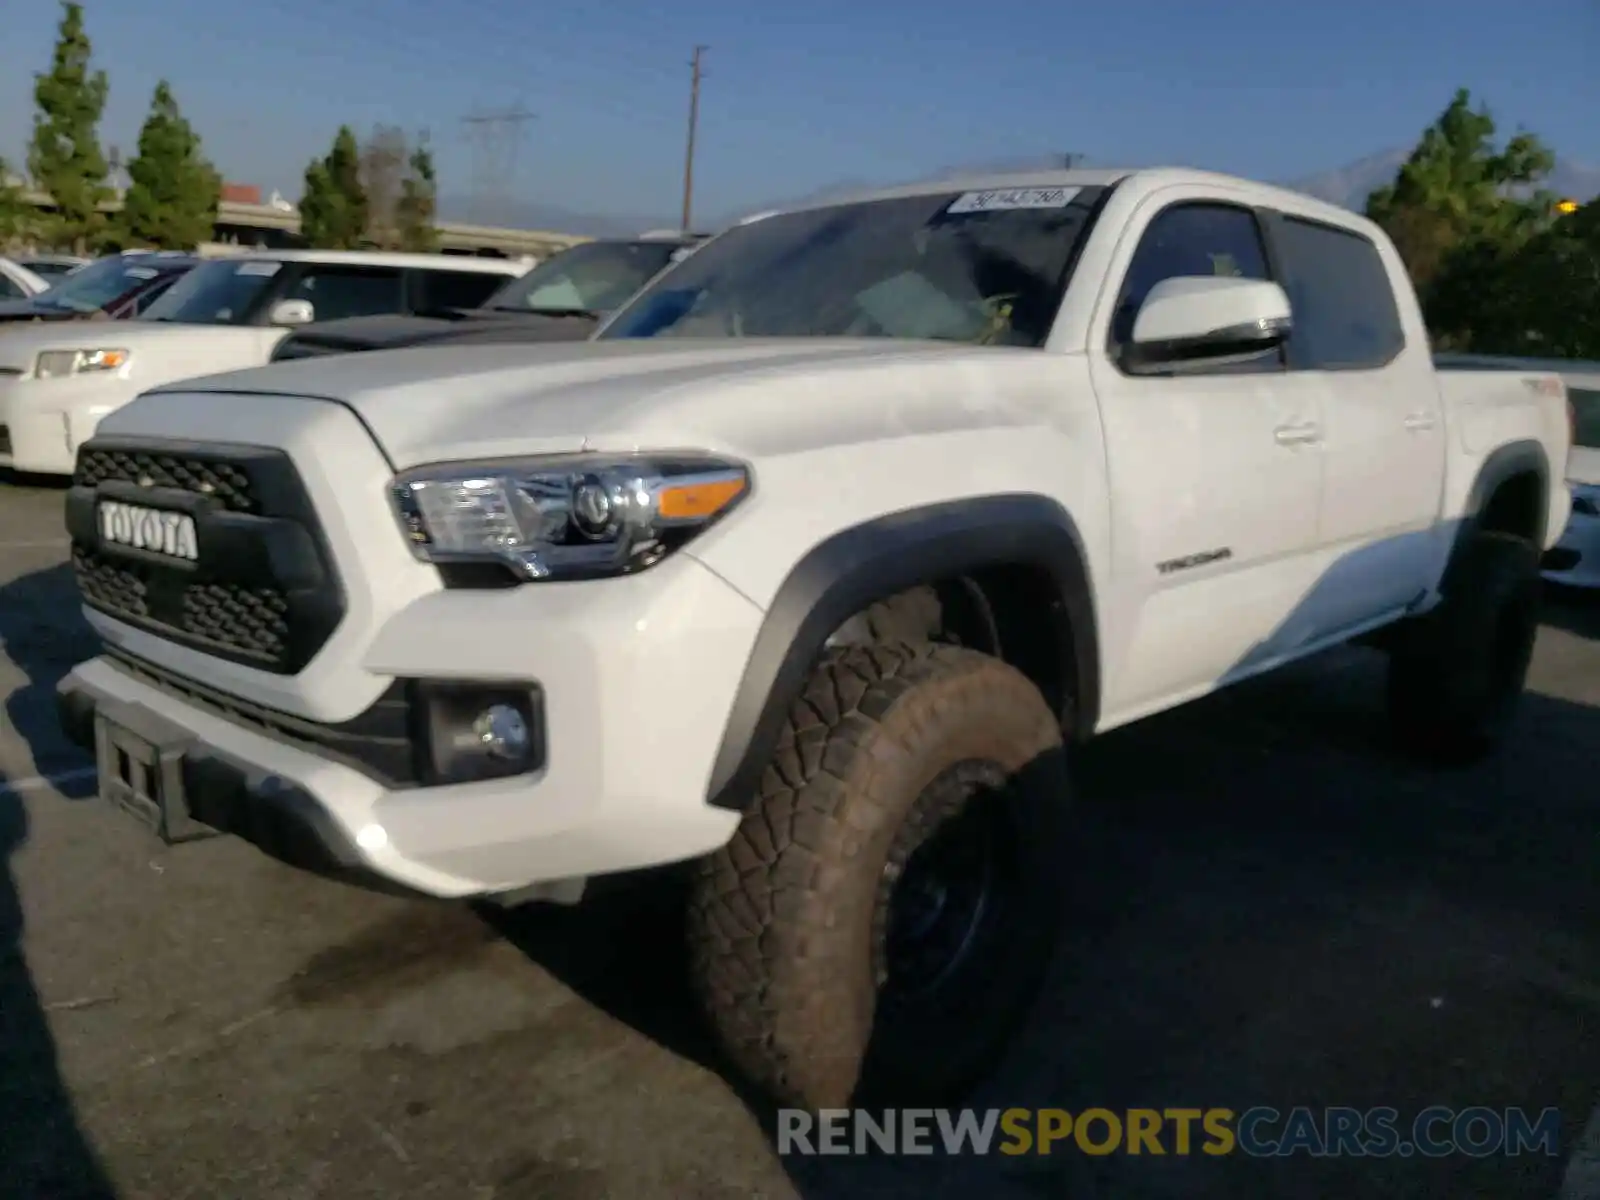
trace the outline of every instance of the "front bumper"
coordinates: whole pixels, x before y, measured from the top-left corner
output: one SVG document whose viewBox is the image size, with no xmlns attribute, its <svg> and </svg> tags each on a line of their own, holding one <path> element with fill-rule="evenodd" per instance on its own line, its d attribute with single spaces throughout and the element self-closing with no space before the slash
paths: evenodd
<svg viewBox="0 0 1600 1200">
<path fill-rule="evenodd" d="M 398 782 L 304 735 L 287 716 L 276 721 L 192 694 L 108 656 L 79 664 L 59 686 L 62 723 L 80 744 L 93 745 L 97 714 L 165 748 L 184 800 L 175 816 L 236 835 L 295 867 L 440 897 L 473 897 L 518 892 L 695 858 L 727 843 L 739 816 L 706 803 L 711 765 L 761 614 L 753 604 L 685 554 L 636 577 L 583 585 L 553 584 L 488 592 L 448 591 L 424 598 L 392 618 L 369 654 L 387 677 L 437 682 L 526 679 L 542 693 L 544 764 L 526 774 L 467 783 Z M 102 795 L 117 790 L 102 765 Z"/>
<path fill-rule="evenodd" d="M 101 419 L 137 396 L 137 385 L 121 377 L 42 380 L 19 376 L 0 377 L 0 426 L 6 429 L 6 437 L 0 441 L 0 466 L 28 473 L 69 476 L 73 473 L 78 446 L 93 435 Z"/>
</svg>

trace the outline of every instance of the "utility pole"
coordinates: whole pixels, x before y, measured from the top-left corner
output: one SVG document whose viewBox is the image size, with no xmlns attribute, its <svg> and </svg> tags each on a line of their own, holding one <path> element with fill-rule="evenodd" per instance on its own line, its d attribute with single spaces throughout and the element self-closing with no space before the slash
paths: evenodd
<svg viewBox="0 0 1600 1200">
<path fill-rule="evenodd" d="M 702 53 L 710 47 L 696 44 L 690 64 L 692 71 L 686 154 L 683 185 L 682 228 L 684 232 L 689 232 L 691 225 L 693 183 L 693 173 L 698 116 L 698 101 L 703 74 L 701 63 Z"/>
<path fill-rule="evenodd" d="M 517 158 L 527 123 L 537 118 L 520 104 L 506 109 L 493 111 L 477 110 L 460 119 L 473 149 L 474 190 L 481 205 L 502 205 L 509 199 L 517 168 Z"/>
</svg>

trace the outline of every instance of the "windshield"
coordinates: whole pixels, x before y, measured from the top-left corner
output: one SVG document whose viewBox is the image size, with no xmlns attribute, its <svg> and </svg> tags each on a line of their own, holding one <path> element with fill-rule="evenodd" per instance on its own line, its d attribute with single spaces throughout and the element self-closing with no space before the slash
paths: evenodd
<svg viewBox="0 0 1600 1200">
<path fill-rule="evenodd" d="M 1032 187 L 978 192 L 929 194 L 826 207 L 771 216 L 734 228 L 709 243 L 628 306 L 597 337 L 610 339 L 670 336 L 819 337 L 847 336 L 950 340 L 968 343 L 1034 347 L 1042 345 L 1052 324 L 1069 266 L 1103 188 Z"/>
<path fill-rule="evenodd" d="M 37 296 L 36 303 L 46 307 L 83 312 L 100 310 L 142 284 L 161 275 L 161 271 L 138 260 L 113 257 L 96 261 L 63 278 L 47 291 Z"/>
<path fill-rule="evenodd" d="M 176 283 L 138 318 L 142 320 L 213 325 L 243 323 L 250 315 L 283 266 L 280 261 L 219 259 L 201 264 Z"/>
<path fill-rule="evenodd" d="M 667 265 L 680 244 L 670 241 L 653 242 L 606 242 L 584 243 L 560 253 L 504 286 L 486 302 L 489 308 L 506 311 L 561 312 L 576 311 L 606 313 L 625 302 Z"/>
</svg>

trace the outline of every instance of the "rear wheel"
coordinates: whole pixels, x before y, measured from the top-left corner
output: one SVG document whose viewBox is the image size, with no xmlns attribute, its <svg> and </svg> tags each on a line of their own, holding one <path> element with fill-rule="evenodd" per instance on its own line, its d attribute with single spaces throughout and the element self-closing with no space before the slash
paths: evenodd
<svg viewBox="0 0 1600 1200">
<path fill-rule="evenodd" d="M 1473 534 L 1448 572 L 1442 602 L 1430 613 L 1398 631 L 1391 648 L 1387 698 L 1394 732 L 1405 747 L 1435 761 L 1467 764 L 1497 750 L 1515 714 L 1524 689 L 1538 628 L 1541 593 L 1538 552 L 1531 542 L 1507 533 L 1486 532 Z"/>
<path fill-rule="evenodd" d="M 1062 907 L 1059 825 L 1067 800 L 1060 725 L 1033 683 L 999 660 L 957 647 L 906 644 L 845 649 L 820 666 L 794 710 L 758 796 L 729 845 L 699 866 L 688 922 L 698 991 L 724 1047 L 736 1066 L 780 1102 L 816 1109 L 858 1102 L 938 1102 L 954 1099 L 985 1074 L 1028 1008 L 1047 965 Z"/>
</svg>

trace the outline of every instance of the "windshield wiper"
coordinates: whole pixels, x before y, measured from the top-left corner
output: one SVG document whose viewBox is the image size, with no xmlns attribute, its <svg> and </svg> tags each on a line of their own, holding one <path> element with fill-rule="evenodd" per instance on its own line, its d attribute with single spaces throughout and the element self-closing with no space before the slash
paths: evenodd
<svg viewBox="0 0 1600 1200">
<path fill-rule="evenodd" d="M 457 320 L 470 319 L 477 310 L 472 308 L 456 306 L 440 306 L 415 310 L 410 315 L 423 318 L 446 320 Z"/>
<path fill-rule="evenodd" d="M 600 310 L 581 308 L 531 308 L 522 306 L 494 305 L 492 311 L 516 313 L 520 315 L 532 315 L 562 318 L 583 318 L 598 319 L 605 314 Z"/>
</svg>

